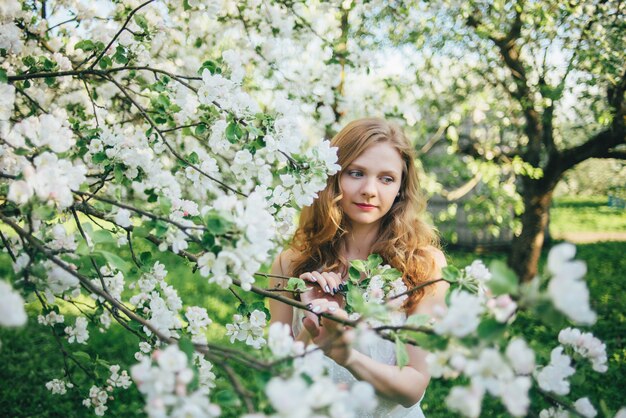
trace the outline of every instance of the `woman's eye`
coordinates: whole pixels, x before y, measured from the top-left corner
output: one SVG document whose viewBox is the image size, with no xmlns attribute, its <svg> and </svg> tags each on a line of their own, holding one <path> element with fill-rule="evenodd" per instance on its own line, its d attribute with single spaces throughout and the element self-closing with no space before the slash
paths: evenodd
<svg viewBox="0 0 626 418">
<path fill-rule="evenodd" d="M 382 177 L 382 182 L 386 184 L 389 184 L 394 182 L 394 178 L 390 177 Z"/>
<path fill-rule="evenodd" d="M 360 171 L 356 170 L 352 170 L 347 173 L 352 177 L 356 177 L 356 178 L 364 176 L 362 175 L 364 174 Z"/>
</svg>

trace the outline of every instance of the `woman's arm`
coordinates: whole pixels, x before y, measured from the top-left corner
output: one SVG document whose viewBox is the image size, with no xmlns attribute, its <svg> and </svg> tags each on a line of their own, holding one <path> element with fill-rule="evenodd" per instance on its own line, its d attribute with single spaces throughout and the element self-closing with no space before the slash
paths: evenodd
<svg viewBox="0 0 626 418">
<path fill-rule="evenodd" d="M 378 393 L 406 407 L 412 406 L 421 399 L 430 379 L 425 359 L 428 353 L 418 347 L 407 345 L 409 360 L 407 366 L 400 368 L 394 365 L 388 365 L 374 360 L 356 350 L 347 348 L 348 339 L 345 335 L 341 335 L 341 327 L 334 321 L 323 320 L 323 326 L 315 330 L 308 324 L 309 331 L 314 337 L 314 342 L 321 346 L 332 344 L 333 349 L 329 349 L 325 352 L 338 363 L 344 366 L 358 379 L 371 383 Z M 436 306 L 441 306 L 445 308 L 445 296 L 449 285 L 445 282 L 439 282 L 432 285 L 433 287 L 421 300 L 413 314 L 417 313 L 432 315 Z M 436 277 L 441 277 L 441 268 L 447 264 L 441 250 L 431 249 L 437 265 Z M 315 301 L 321 306 L 323 311 L 336 314 L 343 315 L 343 310 L 330 312 L 330 305 L 322 301 Z M 336 339 L 333 344 L 332 338 Z"/>
<path fill-rule="evenodd" d="M 293 312 L 293 308 L 285 303 L 269 298 L 269 308 L 271 315 L 270 323 L 279 322 L 285 323 L 292 327 Z M 291 260 L 293 256 L 293 251 L 289 249 L 279 254 L 279 255 L 274 261 L 271 268 L 271 274 L 287 276 L 289 272 L 288 268 L 291 263 Z M 270 278 L 269 283 L 269 288 L 283 287 L 287 284 L 286 280 L 277 278 Z M 292 292 L 278 292 L 278 294 L 286 297 L 293 298 Z"/>
<path fill-rule="evenodd" d="M 367 381 L 373 385 L 377 392 L 386 397 L 394 400 L 405 407 L 410 407 L 421 399 L 429 383 L 430 377 L 425 359 L 428 353 L 424 350 L 412 345 L 407 345 L 409 360 L 407 366 L 400 368 L 394 365 L 388 365 L 378 362 L 352 348 L 344 366 L 358 379 Z M 445 306 L 445 295 L 449 285 L 443 281 L 432 285 L 437 287 L 433 292 L 425 296 L 414 313 L 427 314 L 431 316 L 433 307 L 439 305 Z"/>
</svg>

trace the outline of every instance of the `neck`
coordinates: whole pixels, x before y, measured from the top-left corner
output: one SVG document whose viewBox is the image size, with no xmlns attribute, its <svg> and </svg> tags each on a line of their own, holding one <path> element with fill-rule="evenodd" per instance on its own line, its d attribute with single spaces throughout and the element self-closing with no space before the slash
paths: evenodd
<svg viewBox="0 0 626 418">
<path fill-rule="evenodd" d="M 344 242 L 345 248 L 345 255 L 349 260 L 354 259 L 365 259 L 370 253 L 371 249 L 377 238 L 379 230 L 379 223 L 366 225 L 352 225 L 349 232 L 347 234 Z"/>
</svg>

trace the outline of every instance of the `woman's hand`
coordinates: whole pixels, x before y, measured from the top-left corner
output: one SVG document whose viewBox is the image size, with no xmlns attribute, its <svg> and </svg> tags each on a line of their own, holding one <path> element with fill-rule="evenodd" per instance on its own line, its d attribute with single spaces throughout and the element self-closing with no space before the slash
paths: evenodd
<svg viewBox="0 0 626 418">
<path fill-rule="evenodd" d="M 310 335 L 313 342 L 322 349 L 327 356 L 334 360 L 337 364 L 344 365 L 348 363 L 352 350 L 350 346 L 352 341 L 352 332 L 346 332 L 344 325 L 331 319 L 326 318 L 319 316 L 319 327 L 317 318 L 313 319 L 309 317 L 305 317 L 303 324 L 305 328 Z M 328 313 L 338 318 L 348 320 L 348 315 L 344 310 L 340 308 L 338 303 L 324 298 L 311 300 L 310 304 L 311 310 L 317 314 Z"/>
<path fill-rule="evenodd" d="M 318 272 L 310 272 L 301 274 L 300 278 L 314 284 L 309 291 L 305 292 L 300 295 L 300 299 L 303 303 L 308 304 L 317 299 L 324 299 L 330 302 L 335 302 L 339 307 L 343 307 L 345 302 L 342 294 L 338 293 L 342 284 L 340 275 L 335 273 L 329 272 L 320 273 Z M 313 313 L 308 310 L 305 314 L 305 317 L 311 319 L 315 324 L 319 325 L 318 317 Z M 337 289 L 337 292 L 333 292 L 333 289 Z M 328 292 L 324 289 L 331 290 Z"/>
<path fill-rule="evenodd" d="M 336 295 L 342 288 L 343 281 L 341 275 L 333 272 L 320 272 L 314 271 L 312 272 L 307 272 L 300 275 L 299 278 L 310 282 L 317 283 L 320 289 L 324 292 L 329 295 Z"/>
</svg>

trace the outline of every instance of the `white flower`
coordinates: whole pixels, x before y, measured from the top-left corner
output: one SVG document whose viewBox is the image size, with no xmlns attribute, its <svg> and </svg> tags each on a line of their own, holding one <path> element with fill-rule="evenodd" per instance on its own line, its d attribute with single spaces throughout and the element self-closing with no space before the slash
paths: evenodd
<svg viewBox="0 0 626 418">
<path fill-rule="evenodd" d="M 552 350 L 550 363 L 539 372 L 536 377 L 540 387 L 544 390 L 552 392 L 559 395 L 565 395 L 569 393 L 570 389 L 570 384 L 567 378 L 575 373 L 575 369 L 570 366 L 571 362 L 571 358 L 568 356 L 563 354 L 563 346 L 558 346 Z"/>
<path fill-rule="evenodd" d="M 50 261 L 44 263 L 47 271 L 47 284 L 49 289 L 55 294 L 59 294 L 78 286 L 79 282 L 76 277 L 52 262 Z"/>
<path fill-rule="evenodd" d="M 130 227 L 132 224 L 132 222 L 130 218 L 131 213 L 128 209 L 120 208 L 117 212 L 116 216 L 115 214 L 114 222 L 121 227 L 126 228 Z"/>
<path fill-rule="evenodd" d="M 452 388 L 445 401 L 448 408 L 454 411 L 456 411 L 467 417 L 473 418 L 479 416 L 481 410 L 482 400 L 484 396 L 484 389 L 477 385 L 472 384 L 470 387 L 463 387 L 457 386 Z"/>
<path fill-rule="evenodd" d="M 127 372 L 128 371 L 122 370 L 120 374 L 120 365 L 113 365 L 109 368 L 111 375 L 107 381 L 107 385 L 114 387 L 120 387 L 126 389 L 131 386 L 131 382 L 130 377 Z"/>
<path fill-rule="evenodd" d="M 186 354 L 179 349 L 177 345 L 172 344 L 163 350 L 160 350 L 157 357 L 157 362 L 160 368 L 168 372 L 179 372 L 187 367 L 188 361 Z"/>
<path fill-rule="evenodd" d="M 585 283 L 582 279 L 586 272 L 586 264 L 579 260 L 573 260 L 576 250 L 574 245 L 567 243 L 563 243 L 552 248 L 548 256 L 548 270 L 552 273 L 553 277 L 548 286 L 548 292 L 555 307 L 566 315 L 574 322 L 584 324 L 593 324 L 596 320 L 596 313 L 590 308 L 589 299 L 589 292 Z"/>
<path fill-rule="evenodd" d="M 24 301 L 20 294 L 14 291 L 12 287 L 6 282 L 0 279 L 0 326 L 11 327 L 23 326 L 27 321 L 27 316 L 24 307 Z"/>
<path fill-rule="evenodd" d="M 45 384 L 46 388 L 53 394 L 57 394 L 62 395 L 66 393 L 67 392 L 67 388 L 72 388 L 74 385 L 70 382 L 66 382 L 62 380 L 57 379 L 53 379 Z"/>
<path fill-rule="evenodd" d="M 282 358 L 289 355 L 303 352 L 304 348 L 302 342 L 294 342 L 294 341 L 291 335 L 291 327 L 287 324 L 279 322 L 275 322 L 269 327 L 268 338 L 268 346 L 275 357 Z"/>
<path fill-rule="evenodd" d="M 533 371 L 535 364 L 535 353 L 527 344 L 523 338 L 514 338 L 509 343 L 506 349 L 506 356 L 516 373 L 521 374 L 529 374 Z"/>
<path fill-rule="evenodd" d="M 9 188 L 9 192 L 6 198 L 20 205 L 26 204 L 33 196 L 34 192 L 33 188 L 29 186 L 28 182 L 21 180 L 11 181 Z"/>
<path fill-rule="evenodd" d="M 15 99 L 15 88 L 12 84 L 0 83 L 0 121 L 7 121 L 10 117 L 13 112 L 13 110 Z"/>
<path fill-rule="evenodd" d="M 250 315 L 249 321 L 250 321 L 251 326 L 256 327 L 261 327 L 261 328 L 265 327 L 266 323 L 266 316 L 265 312 L 258 310 L 254 310 Z"/>
<path fill-rule="evenodd" d="M 64 329 L 65 333 L 68 334 L 68 342 L 71 343 L 75 342 L 82 344 L 86 344 L 89 337 L 89 333 L 87 329 L 87 319 L 83 317 L 77 317 L 75 323 L 74 327 L 69 326 Z"/>
<path fill-rule="evenodd" d="M 187 329 L 192 335 L 192 342 L 201 344 L 206 343 L 206 337 L 204 333 L 206 329 L 212 322 L 209 318 L 206 309 L 199 307 L 195 306 L 193 307 L 188 307 L 186 311 L 185 315 L 189 323 Z"/>
<path fill-rule="evenodd" d="M 484 283 L 492 278 L 491 273 L 481 260 L 474 260 L 470 265 L 465 267 L 466 274 L 470 276 L 476 280 L 484 284 Z"/>
<path fill-rule="evenodd" d="M 6 49 L 10 53 L 12 52 L 16 54 L 20 53 L 22 51 L 23 45 L 21 38 L 22 32 L 13 22 L 9 22 L 5 23 L 0 22 L 0 49 Z"/>
<path fill-rule="evenodd" d="M 578 413 L 587 418 L 593 418 L 597 415 L 597 411 L 593 406 L 588 398 L 584 397 L 579 399 L 574 403 L 574 407 Z"/>
<path fill-rule="evenodd" d="M 568 412 L 560 406 L 557 407 L 559 408 L 554 408 L 554 407 L 547 409 L 542 410 L 539 415 L 540 418 L 570 418 L 570 416 Z"/>
<path fill-rule="evenodd" d="M 513 378 L 513 373 L 511 369 L 505 361 L 499 351 L 493 348 L 486 348 L 480 352 L 479 358 L 475 360 L 469 360 L 465 368 L 465 374 L 471 377 L 473 383 L 479 385 L 484 388 L 490 393 L 495 396 L 499 395 L 502 388 L 502 382 L 509 381 Z"/>
<path fill-rule="evenodd" d="M 38 316 L 38 323 L 44 325 L 52 326 L 57 323 L 63 323 L 64 321 L 64 315 L 57 314 L 55 311 L 51 311 L 50 313 L 45 316 L 41 315 Z"/>
<path fill-rule="evenodd" d="M 487 301 L 486 305 L 489 310 L 494 316 L 497 321 L 504 323 L 513 315 L 517 308 L 517 305 L 511 298 L 508 294 L 504 294 L 499 296 L 495 298 L 492 298 Z"/>
<path fill-rule="evenodd" d="M 589 299 L 589 292 L 585 282 L 578 280 L 574 280 L 561 276 L 555 276 L 550 281 L 548 287 L 548 292 L 555 307 L 562 312 L 573 321 L 577 323 L 589 325 L 594 324 L 596 320 L 596 313 L 590 308 Z"/>
<path fill-rule="evenodd" d="M 501 398 L 508 411 L 514 416 L 526 416 L 530 404 L 530 400 L 528 393 L 532 383 L 530 378 L 525 376 L 515 377 L 513 380 L 504 382 L 501 391 Z"/>
<path fill-rule="evenodd" d="M 461 338 L 474 332 L 479 324 L 479 316 L 484 311 L 484 307 L 478 297 L 467 292 L 463 291 L 456 291 L 451 293 L 450 298 L 450 305 L 445 315 L 435 323 L 434 329 L 437 334 L 447 334 Z"/>
<path fill-rule="evenodd" d="M 561 344 L 571 346 L 575 352 L 590 360 L 595 371 L 604 372 L 608 369 L 607 364 L 606 345 L 598 339 L 594 337 L 592 333 L 583 333 L 579 330 L 575 328 L 567 328 L 560 331 L 558 339 Z"/>
<path fill-rule="evenodd" d="M 305 417 L 309 415 L 310 408 L 306 401 L 308 388 L 306 382 L 297 376 L 295 376 L 287 380 L 280 377 L 275 377 L 270 380 L 266 386 L 265 391 L 271 404 L 280 415 L 284 417 Z"/>
</svg>

